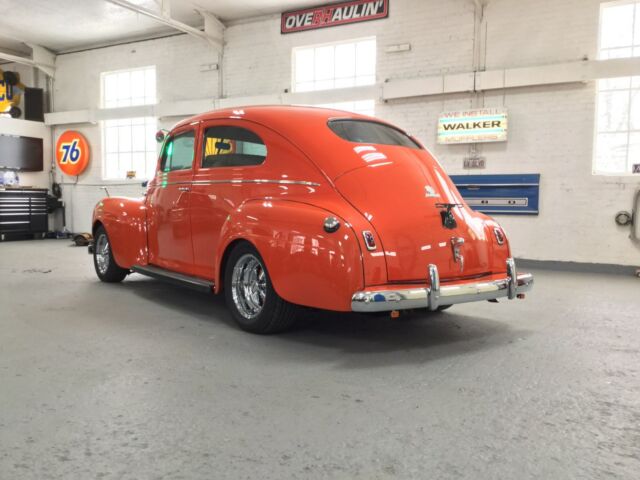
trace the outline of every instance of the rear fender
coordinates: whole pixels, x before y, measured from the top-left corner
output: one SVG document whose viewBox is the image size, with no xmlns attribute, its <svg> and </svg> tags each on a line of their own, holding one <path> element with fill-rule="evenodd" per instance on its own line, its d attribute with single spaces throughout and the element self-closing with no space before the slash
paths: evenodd
<svg viewBox="0 0 640 480">
<path fill-rule="evenodd" d="M 277 200 L 253 200 L 245 203 L 228 217 L 221 231 L 220 247 L 216 255 L 218 265 L 215 283 L 219 292 L 224 273 L 221 262 L 228 247 L 237 240 L 244 240 L 253 244 L 263 258 L 275 290 L 284 299 L 292 303 L 306 306 L 339 311 L 351 311 L 351 295 L 364 286 L 361 251 L 354 231 L 341 219 L 341 226 L 335 233 L 327 233 L 323 228 L 323 221 L 331 213 L 323 209 L 303 203 Z"/>
<path fill-rule="evenodd" d="M 107 232 L 115 261 L 121 268 L 130 268 L 134 265 L 147 265 L 147 241 L 146 218 L 146 207 L 143 199 L 120 197 L 108 197 L 100 201 L 94 208 L 92 225 L 94 234 L 98 224 L 102 224 Z"/>
<path fill-rule="evenodd" d="M 509 241 L 505 231 L 494 219 L 484 214 L 477 212 L 472 212 L 478 217 L 482 219 L 487 238 L 490 239 L 491 245 L 491 273 L 506 273 L 506 260 L 512 256 Z M 499 244 L 495 230 L 499 229 L 502 233 L 504 240 L 502 244 Z"/>
</svg>

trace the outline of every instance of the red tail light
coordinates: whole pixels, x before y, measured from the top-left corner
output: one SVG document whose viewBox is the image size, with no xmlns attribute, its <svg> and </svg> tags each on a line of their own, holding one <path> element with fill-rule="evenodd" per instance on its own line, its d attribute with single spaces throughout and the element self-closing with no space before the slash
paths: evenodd
<svg viewBox="0 0 640 480">
<path fill-rule="evenodd" d="M 367 249 L 371 251 L 376 249 L 377 248 L 376 244 L 375 239 L 371 231 L 363 231 L 362 233 Z"/>
</svg>

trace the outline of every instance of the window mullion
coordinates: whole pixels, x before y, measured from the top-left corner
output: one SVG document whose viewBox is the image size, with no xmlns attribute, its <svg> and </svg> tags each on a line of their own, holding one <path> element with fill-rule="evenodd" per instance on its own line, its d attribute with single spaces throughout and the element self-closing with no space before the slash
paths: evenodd
<svg viewBox="0 0 640 480">
<path fill-rule="evenodd" d="M 633 89 L 629 88 L 628 93 L 627 116 L 627 133 L 625 163 L 626 168 L 628 173 L 630 169 L 629 156 L 630 147 L 631 127 L 631 111 L 632 95 Z M 630 78 L 630 87 L 631 87 L 632 78 Z"/>
</svg>

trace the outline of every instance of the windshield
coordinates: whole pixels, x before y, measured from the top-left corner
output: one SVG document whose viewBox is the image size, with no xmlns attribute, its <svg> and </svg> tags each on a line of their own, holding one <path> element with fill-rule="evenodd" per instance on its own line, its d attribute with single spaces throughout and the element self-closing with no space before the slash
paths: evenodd
<svg viewBox="0 0 640 480">
<path fill-rule="evenodd" d="M 351 142 L 390 145 L 402 146 L 417 149 L 422 149 L 419 145 L 408 136 L 399 130 L 384 124 L 366 120 L 341 119 L 339 120 L 330 120 L 327 125 L 335 134 L 344 139 Z"/>
</svg>

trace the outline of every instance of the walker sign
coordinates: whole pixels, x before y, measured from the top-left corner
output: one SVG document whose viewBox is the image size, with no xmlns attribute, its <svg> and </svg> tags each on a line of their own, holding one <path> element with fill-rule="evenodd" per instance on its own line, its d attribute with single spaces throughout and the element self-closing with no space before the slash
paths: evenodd
<svg viewBox="0 0 640 480">
<path fill-rule="evenodd" d="M 484 108 L 478 109 L 449 112 L 445 112 L 440 115 L 438 122 L 437 142 L 440 144 L 451 144 L 497 142 L 507 141 L 507 110 L 503 108 Z"/>
<path fill-rule="evenodd" d="M 389 11 L 389 0 L 357 0 L 286 12 L 281 15 L 281 33 L 283 34 L 360 22 L 388 17 Z"/>
</svg>

